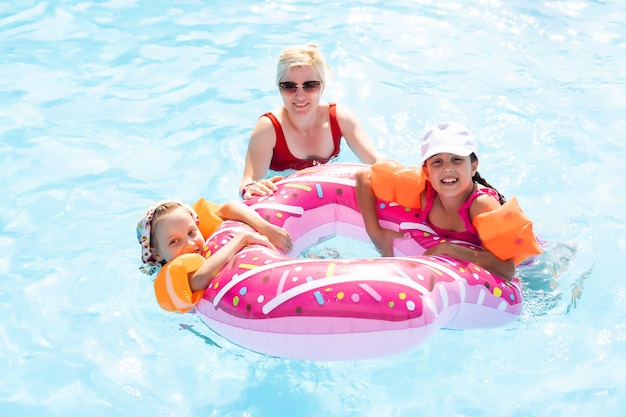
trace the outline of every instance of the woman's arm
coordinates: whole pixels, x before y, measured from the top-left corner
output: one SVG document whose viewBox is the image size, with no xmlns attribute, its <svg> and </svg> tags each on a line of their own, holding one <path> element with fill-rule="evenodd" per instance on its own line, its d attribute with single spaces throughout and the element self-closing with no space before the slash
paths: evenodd
<svg viewBox="0 0 626 417">
<path fill-rule="evenodd" d="M 393 250 L 393 240 L 397 238 L 406 238 L 408 234 L 383 228 L 380 226 L 376 208 L 377 199 L 371 186 L 371 173 L 370 169 L 358 170 L 355 177 L 356 181 L 356 196 L 359 208 L 364 221 L 366 230 L 370 238 L 383 257 L 389 257 L 394 255 Z"/>
<path fill-rule="evenodd" d="M 337 104 L 336 109 L 337 119 L 343 135 L 349 147 L 362 162 L 368 164 L 372 164 L 380 160 L 381 158 L 371 139 L 355 115 L 347 107 Z"/>
<path fill-rule="evenodd" d="M 271 195 L 276 189 L 274 182 L 283 177 L 275 177 L 271 179 L 263 179 L 268 172 L 274 149 L 276 142 L 276 134 L 273 126 L 270 120 L 266 117 L 261 117 L 257 122 L 254 128 L 249 141 L 243 175 L 239 188 L 240 194 L 244 199 L 248 199 L 255 195 Z"/>
<path fill-rule="evenodd" d="M 264 219 L 255 211 L 244 203 L 237 201 L 228 201 L 221 207 L 216 214 L 223 219 L 227 219 L 240 221 L 246 223 L 252 227 L 258 232 L 268 238 L 270 243 L 285 253 L 288 253 L 292 248 L 292 242 L 290 234 L 284 229 L 270 223 Z"/>
<path fill-rule="evenodd" d="M 515 274 L 516 268 L 515 262 L 511 259 L 505 260 L 501 260 L 487 250 L 476 250 L 450 242 L 443 242 L 425 251 L 424 255 L 441 256 L 448 256 L 468 261 L 480 266 L 494 274 L 504 279 L 509 280 L 513 278 Z"/>
<path fill-rule="evenodd" d="M 192 291 L 196 291 L 205 289 L 217 274 L 236 253 L 244 247 L 251 244 L 262 244 L 275 250 L 266 237 L 254 232 L 245 231 L 236 235 L 219 250 L 211 255 L 194 274 L 189 277 L 189 283 Z"/>
</svg>

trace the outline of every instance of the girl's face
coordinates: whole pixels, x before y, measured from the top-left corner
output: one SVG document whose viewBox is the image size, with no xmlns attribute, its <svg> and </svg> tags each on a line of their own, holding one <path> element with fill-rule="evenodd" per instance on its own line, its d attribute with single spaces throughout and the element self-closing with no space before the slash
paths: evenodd
<svg viewBox="0 0 626 417">
<path fill-rule="evenodd" d="M 204 245 L 204 239 L 190 212 L 184 207 L 178 206 L 160 215 L 153 224 L 153 231 L 154 245 L 153 249 L 155 258 L 159 261 L 169 262 L 181 254 L 190 253 L 201 253 Z"/>
<path fill-rule="evenodd" d="M 428 173 L 429 181 L 439 195 L 451 197 L 465 193 L 473 187 L 473 183 L 472 178 L 477 171 L 478 161 L 471 162 L 470 156 L 463 156 L 447 153 L 441 153 L 433 156 L 426 161 Z"/>
<path fill-rule="evenodd" d="M 320 78 L 312 66 L 301 66 L 291 67 L 287 72 L 284 78 L 282 79 L 281 84 L 285 83 L 289 84 L 294 83 L 298 86 L 295 92 L 287 89 L 279 88 L 282 96 L 284 105 L 287 110 L 291 112 L 304 113 L 308 112 L 311 108 L 316 108 L 319 103 L 323 86 L 316 82 L 320 82 Z"/>
</svg>

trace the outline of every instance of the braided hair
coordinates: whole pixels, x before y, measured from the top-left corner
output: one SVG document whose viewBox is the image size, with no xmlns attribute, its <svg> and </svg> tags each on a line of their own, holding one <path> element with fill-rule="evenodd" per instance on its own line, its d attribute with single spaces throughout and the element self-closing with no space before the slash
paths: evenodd
<svg viewBox="0 0 626 417">
<path fill-rule="evenodd" d="M 506 202 L 506 198 L 493 186 L 488 182 L 480 175 L 478 171 L 477 171 L 472 178 L 473 181 L 482 185 L 489 188 L 493 189 L 498 194 L 498 198 L 501 205 L 502 205 Z M 478 160 L 478 159 L 475 153 L 470 154 L 470 160 L 472 163 Z"/>
</svg>

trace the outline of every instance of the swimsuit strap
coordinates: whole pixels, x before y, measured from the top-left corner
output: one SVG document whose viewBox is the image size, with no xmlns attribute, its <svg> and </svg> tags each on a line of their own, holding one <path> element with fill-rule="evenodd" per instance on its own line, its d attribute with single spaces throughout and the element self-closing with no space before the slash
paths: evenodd
<svg viewBox="0 0 626 417">
<path fill-rule="evenodd" d="M 477 235 L 478 234 L 470 219 L 470 214 L 469 210 L 472 203 L 476 198 L 482 195 L 490 195 L 498 200 L 498 193 L 494 189 L 487 187 L 481 187 L 472 193 L 466 202 L 459 208 L 458 212 L 459 216 L 463 219 L 465 227 L 467 231 Z"/>
<path fill-rule="evenodd" d="M 437 193 L 428 180 L 426 183 L 426 203 L 424 207 L 422 209 L 422 218 L 425 222 L 428 217 L 428 215 L 431 209 L 435 199 L 437 195 Z"/>
<path fill-rule="evenodd" d="M 333 141 L 335 145 L 336 150 L 338 151 L 339 144 L 341 139 L 342 135 L 341 129 L 338 122 L 336 112 L 336 103 L 329 103 L 329 117 L 331 130 Z"/>
<path fill-rule="evenodd" d="M 471 221 L 470 216 L 469 209 L 474 199 L 482 195 L 487 194 L 492 196 L 497 199 L 499 194 L 494 190 L 487 187 L 482 188 L 479 188 L 471 194 L 467 201 L 459 208 L 458 213 L 464 223 L 464 226 L 467 232 L 477 235 L 477 232 Z M 437 193 L 430 183 L 427 183 L 426 205 L 422 210 L 422 219 L 426 220 L 436 197 Z"/>
<path fill-rule="evenodd" d="M 274 152 L 283 155 L 288 155 L 293 157 L 287 146 L 286 139 L 282 127 L 280 123 L 273 113 L 268 112 L 262 115 L 270 119 L 274 128 L 276 135 L 276 139 L 275 148 Z"/>
</svg>

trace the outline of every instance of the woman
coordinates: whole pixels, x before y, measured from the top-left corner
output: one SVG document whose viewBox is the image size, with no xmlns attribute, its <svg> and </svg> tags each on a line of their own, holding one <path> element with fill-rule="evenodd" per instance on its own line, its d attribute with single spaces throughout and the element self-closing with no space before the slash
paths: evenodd
<svg viewBox="0 0 626 417">
<path fill-rule="evenodd" d="M 255 195 L 271 195 L 275 189 L 274 182 L 281 178 L 280 176 L 264 179 L 269 169 L 280 171 L 291 169 L 297 170 L 331 161 L 339 154 L 341 137 L 345 138 L 347 144 L 362 162 L 371 164 L 379 160 L 379 156 L 371 140 L 354 114 L 347 107 L 326 102 L 321 104 L 320 99 L 326 83 L 326 74 L 327 66 L 321 53 L 315 44 L 286 48 L 280 55 L 277 68 L 277 83 L 284 104 L 260 117 L 250 137 L 243 176 L 239 189 L 243 199 L 248 199 Z"/>
</svg>

